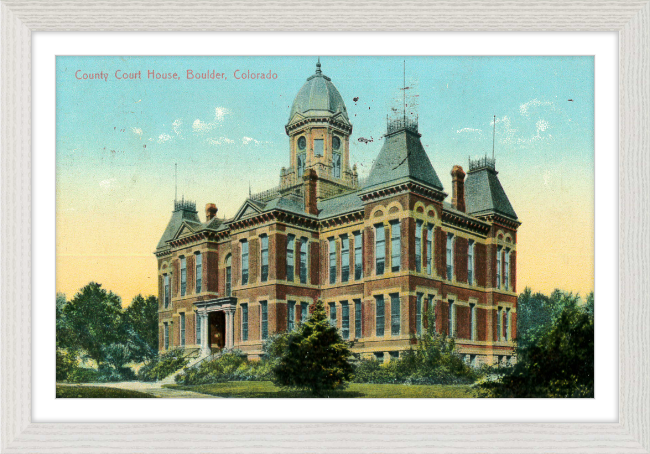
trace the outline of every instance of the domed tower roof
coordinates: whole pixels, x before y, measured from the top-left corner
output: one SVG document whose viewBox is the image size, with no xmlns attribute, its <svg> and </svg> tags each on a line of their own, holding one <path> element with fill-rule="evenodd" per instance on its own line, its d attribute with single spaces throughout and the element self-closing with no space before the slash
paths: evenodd
<svg viewBox="0 0 650 454">
<path fill-rule="evenodd" d="M 297 113 L 305 117 L 311 117 L 341 113 L 347 123 L 349 120 L 344 102 L 339 92 L 332 82 L 330 78 L 324 75 L 321 70 L 320 60 L 317 61 L 315 74 L 309 77 L 298 93 L 293 103 L 289 117 L 289 123 Z"/>
</svg>

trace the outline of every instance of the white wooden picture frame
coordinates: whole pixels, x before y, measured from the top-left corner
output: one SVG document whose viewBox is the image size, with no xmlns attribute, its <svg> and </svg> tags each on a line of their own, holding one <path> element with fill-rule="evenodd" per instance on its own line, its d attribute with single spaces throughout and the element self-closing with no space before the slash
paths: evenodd
<svg viewBox="0 0 650 454">
<path fill-rule="evenodd" d="M 575 453 L 650 453 L 650 303 L 646 300 L 650 289 L 650 104 L 650 1 L 496 1 L 488 0 L 423 2 L 358 1 L 352 2 L 274 1 L 270 2 L 188 1 L 17 1 L 0 0 L 1 58 L 1 168 L 2 188 L 0 352 L 1 356 L 0 432 L 2 453 L 141 453 L 214 452 L 273 453 L 334 452 L 411 453 L 424 452 L 481 453 L 550 452 Z M 619 416 L 617 423 L 518 424 L 514 423 L 449 424 L 419 423 L 234 424 L 220 423 L 178 424 L 174 423 L 82 424 L 32 423 L 31 234 L 32 216 L 31 193 L 31 32 L 43 31 L 315 31 L 300 18 L 318 13 L 337 16 L 337 21 L 319 22 L 319 31 L 613 31 L 619 32 Z"/>
</svg>

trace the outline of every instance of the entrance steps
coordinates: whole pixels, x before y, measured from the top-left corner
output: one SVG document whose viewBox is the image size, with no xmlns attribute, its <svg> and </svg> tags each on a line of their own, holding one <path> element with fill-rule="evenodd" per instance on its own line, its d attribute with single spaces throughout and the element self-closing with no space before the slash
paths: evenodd
<svg viewBox="0 0 650 454">
<path fill-rule="evenodd" d="M 200 355 L 190 360 L 190 361 L 187 365 L 159 381 L 160 385 L 171 384 L 175 384 L 175 380 L 177 376 L 184 374 L 187 369 L 198 367 L 201 363 L 215 359 L 220 356 L 223 352 L 219 351 L 206 355 L 202 356 Z"/>
</svg>

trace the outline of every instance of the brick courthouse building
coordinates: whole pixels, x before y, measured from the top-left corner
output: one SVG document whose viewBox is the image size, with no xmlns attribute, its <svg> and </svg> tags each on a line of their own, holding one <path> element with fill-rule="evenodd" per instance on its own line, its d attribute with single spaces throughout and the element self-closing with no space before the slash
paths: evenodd
<svg viewBox="0 0 650 454">
<path fill-rule="evenodd" d="M 493 159 L 470 160 L 467 174 L 459 165 L 451 169 L 452 188 L 451 203 L 421 143 L 417 120 L 405 117 L 388 122 L 384 141 L 367 180 L 360 186 L 356 166 L 350 166 L 349 143 L 352 128 L 343 99 L 318 62 L 315 74 L 309 77 L 296 96 L 285 130 L 289 138 L 290 165 L 281 171 L 279 187 L 249 197 L 231 220 L 218 219 L 216 205 L 207 203 L 204 222 L 199 217 L 194 202 L 175 201 L 171 219 L 155 251 L 158 260 L 160 349 L 181 346 L 205 355 L 219 348 L 236 348 L 258 358 L 265 339 L 272 334 L 295 328 L 309 314 L 309 305 L 322 298 L 332 323 L 336 324 L 344 338 L 354 342 L 351 350 L 385 361 L 412 347 L 414 336 L 429 328 L 454 337 L 459 351 L 471 364 L 505 362 L 514 354 L 516 330 L 516 233 L 520 223 L 499 181 Z M 433 306 L 436 318 L 429 322 L 425 314 Z"/>
</svg>

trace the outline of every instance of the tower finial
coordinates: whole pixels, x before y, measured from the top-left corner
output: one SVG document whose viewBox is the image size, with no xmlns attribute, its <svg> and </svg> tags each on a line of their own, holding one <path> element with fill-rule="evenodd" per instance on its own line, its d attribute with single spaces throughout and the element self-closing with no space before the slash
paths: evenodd
<svg viewBox="0 0 650 454">
<path fill-rule="evenodd" d="M 316 74 L 320 74 L 322 73 L 321 68 L 320 57 L 318 57 L 316 67 Z"/>
</svg>

